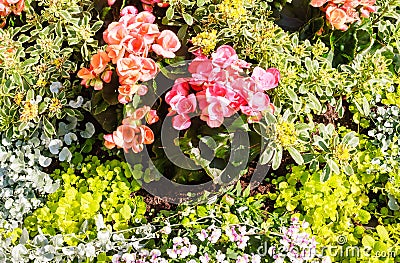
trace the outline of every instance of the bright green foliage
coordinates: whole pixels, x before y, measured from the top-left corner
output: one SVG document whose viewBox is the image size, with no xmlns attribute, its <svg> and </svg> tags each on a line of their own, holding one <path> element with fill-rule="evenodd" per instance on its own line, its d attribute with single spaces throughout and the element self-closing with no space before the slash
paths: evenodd
<svg viewBox="0 0 400 263">
<path fill-rule="evenodd" d="M 96 157 L 87 157 L 82 165 L 75 169 L 69 168 L 64 171 L 56 170 L 53 176 L 56 178 L 62 178 L 64 185 L 53 194 L 49 196 L 48 201 L 45 206 L 37 210 L 30 216 L 26 218 L 25 225 L 32 235 L 36 233 L 41 229 L 45 233 L 54 235 L 58 233 L 69 234 L 75 234 L 81 238 L 88 237 L 92 239 L 95 232 L 95 219 L 97 214 L 102 213 L 105 223 L 111 224 L 114 230 L 119 230 L 126 229 L 135 224 L 143 221 L 146 210 L 146 205 L 143 200 L 143 196 L 135 196 L 134 192 L 140 189 L 140 187 L 135 180 L 132 180 L 132 175 L 128 164 L 121 162 L 117 160 L 107 161 L 103 163 Z M 76 244 L 77 239 L 71 238 L 66 241 L 71 245 Z"/>
</svg>

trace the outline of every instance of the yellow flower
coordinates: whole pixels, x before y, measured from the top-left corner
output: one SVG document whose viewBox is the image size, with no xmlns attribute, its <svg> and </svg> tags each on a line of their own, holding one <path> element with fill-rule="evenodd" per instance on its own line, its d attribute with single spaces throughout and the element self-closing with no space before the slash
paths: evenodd
<svg viewBox="0 0 400 263">
<path fill-rule="evenodd" d="M 61 68 L 62 64 L 63 64 L 64 60 L 63 58 L 58 58 L 54 60 L 53 63 L 56 67 L 57 69 Z"/>
<path fill-rule="evenodd" d="M 38 105 L 36 104 L 32 104 L 31 102 L 27 101 L 24 104 L 24 108 L 22 113 L 20 117 L 20 119 L 22 122 L 26 122 L 31 120 L 38 116 Z"/>
<path fill-rule="evenodd" d="M 218 9 L 223 15 L 223 17 L 228 18 L 235 19 L 242 18 L 246 18 L 246 9 L 242 6 L 244 6 L 244 1 L 242 0 L 224 0 L 218 5 Z"/>
<path fill-rule="evenodd" d="M 47 85 L 47 81 L 43 78 L 41 78 L 36 82 L 36 86 L 41 87 L 45 87 Z"/>
<path fill-rule="evenodd" d="M 25 96 L 21 93 L 17 93 L 16 95 L 15 93 L 14 100 L 15 104 L 20 105 L 24 97 Z"/>
<path fill-rule="evenodd" d="M 217 31 L 215 30 L 210 31 L 212 32 L 202 32 L 192 39 L 192 42 L 194 46 L 201 47 L 203 53 L 207 55 L 208 54 L 215 49 L 215 47 L 217 43 Z"/>
<path fill-rule="evenodd" d="M 284 147 L 290 146 L 296 143 L 297 137 L 296 131 L 294 123 L 284 122 L 286 121 L 280 121 L 276 126 L 276 131 L 277 139 L 278 143 Z"/>
<path fill-rule="evenodd" d="M 55 98 L 54 97 L 51 101 L 51 103 L 49 107 L 49 111 L 51 112 L 55 112 L 59 111 L 62 107 L 62 105 L 59 99 Z"/>
<path fill-rule="evenodd" d="M 334 156 L 339 160 L 342 161 L 346 161 L 350 159 L 350 152 L 349 148 L 346 145 L 340 144 L 335 148 L 334 152 Z"/>
</svg>

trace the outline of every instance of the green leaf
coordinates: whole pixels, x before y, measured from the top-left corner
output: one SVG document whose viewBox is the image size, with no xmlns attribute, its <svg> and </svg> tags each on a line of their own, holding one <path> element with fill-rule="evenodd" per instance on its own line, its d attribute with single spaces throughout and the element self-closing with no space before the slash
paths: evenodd
<svg viewBox="0 0 400 263">
<path fill-rule="evenodd" d="M 43 119 L 44 130 L 48 135 L 52 135 L 55 134 L 55 129 L 52 123 L 45 117 Z"/>
<path fill-rule="evenodd" d="M 320 181 L 323 182 L 327 181 L 329 178 L 332 172 L 330 167 L 329 165 L 325 165 L 324 169 L 323 169 L 320 177 Z"/>
<path fill-rule="evenodd" d="M 354 171 L 350 164 L 345 164 L 344 166 L 343 164 L 343 168 L 342 166 L 344 172 L 345 172 L 346 175 L 350 175 L 354 174 Z"/>
<path fill-rule="evenodd" d="M 380 225 L 379 224 L 376 228 L 378 234 L 381 239 L 385 241 L 387 240 L 389 241 L 390 239 L 388 231 L 386 230 L 384 226 Z"/>
<path fill-rule="evenodd" d="M 288 147 L 287 149 L 289 153 L 297 164 L 300 165 L 302 165 L 304 162 L 303 158 L 302 157 L 302 156 L 298 150 L 293 147 Z"/>
<path fill-rule="evenodd" d="M 132 215 L 131 214 L 131 208 L 126 201 L 122 207 L 119 212 L 125 220 L 129 220 L 130 219 Z"/>
<path fill-rule="evenodd" d="M 331 159 L 328 159 L 327 162 L 327 164 L 335 174 L 339 174 L 340 173 L 340 169 L 337 163 Z"/>
<path fill-rule="evenodd" d="M 367 235 L 362 238 L 362 243 L 364 247 L 372 249 L 374 247 L 375 241 L 373 237 L 369 235 Z"/>
<path fill-rule="evenodd" d="M 202 7 L 206 2 L 206 0 L 197 0 L 197 5 L 198 7 Z"/>
<path fill-rule="evenodd" d="M 190 14 L 184 13 L 183 16 L 184 19 L 187 24 L 187 25 L 191 26 L 193 23 L 193 18 Z"/>
<path fill-rule="evenodd" d="M 168 20 L 172 20 L 174 16 L 174 6 L 171 5 L 167 10 L 166 12 L 166 16 Z"/>
<path fill-rule="evenodd" d="M 283 150 L 281 146 L 279 146 L 276 150 L 276 152 L 273 157 L 272 160 L 272 168 L 273 170 L 277 170 L 280 167 L 282 159 L 283 154 Z"/>
<path fill-rule="evenodd" d="M 276 150 L 270 147 L 267 147 L 260 156 L 259 163 L 262 165 L 264 165 L 270 162 L 274 155 L 275 151 Z"/>
</svg>

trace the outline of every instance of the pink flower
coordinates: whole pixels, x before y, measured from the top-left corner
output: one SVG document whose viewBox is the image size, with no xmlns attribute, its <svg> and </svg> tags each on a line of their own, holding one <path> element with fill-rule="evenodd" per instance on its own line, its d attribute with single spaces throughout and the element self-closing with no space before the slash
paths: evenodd
<svg viewBox="0 0 400 263">
<path fill-rule="evenodd" d="M 311 6 L 316 7 L 321 7 L 329 0 L 312 0 L 310 3 Z"/>
<path fill-rule="evenodd" d="M 131 56 L 127 58 L 123 58 L 117 61 L 117 72 L 120 77 L 120 82 L 122 84 L 121 82 L 124 82 L 124 80 L 130 80 L 127 82 L 133 82 L 132 84 L 139 80 L 140 76 L 140 71 L 142 66 L 140 57 Z"/>
<path fill-rule="evenodd" d="M 120 16 L 124 16 L 129 14 L 136 15 L 138 14 L 138 11 L 136 7 L 132 6 L 127 6 L 123 8 L 120 13 Z"/>
<path fill-rule="evenodd" d="M 257 87 L 259 87 L 261 91 L 262 90 L 268 90 L 277 87 L 280 80 L 280 73 L 277 69 L 273 68 L 271 68 L 267 70 L 265 70 L 259 67 L 255 67 L 252 74 L 251 78 L 256 82 Z"/>
<path fill-rule="evenodd" d="M 108 45 L 106 49 L 108 56 L 112 61 L 112 63 L 116 64 L 118 60 L 122 58 L 124 56 L 125 52 L 125 47 L 122 45 Z"/>
<path fill-rule="evenodd" d="M 154 78 L 158 72 L 158 68 L 154 60 L 150 58 L 142 58 L 142 66 L 140 71 L 141 75 L 140 77 L 140 81 L 146 81 L 150 80 Z"/>
<path fill-rule="evenodd" d="M 142 11 L 144 12 L 140 12 L 136 17 L 135 21 L 137 22 L 150 23 L 154 23 L 155 19 L 155 16 L 151 13 L 147 11 Z"/>
<path fill-rule="evenodd" d="M 126 29 L 125 25 L 119 22 L 112 22 L 108 27 L 103 33 L 103 38 L 106 43 L 110 45 L 119 45 L 123 39 L 127 36 L 128 33 Z"/>
<path fill-rule="evenodd" d="M 174 52 L 176 52 L 181 46 L 181 45 L 178 38 L 175 34 L 175 33 L 169 30 L 163 30 L 156 40 L 156 44 L 153 44 L 152 47 L 153 51 L 158 55 L 160 55 L 166 58 L 174 58 L 175 56 Z"/>
<path fill-rule="evenodd" d="M 238 60 L 238 57 L 235 51 L 232 47 L 227 45 L 223 45 L 218 48 L 215 53 L 212 54 L 212 63 L 217 66 L 223 68 L 225 68 L 231 65 L 234 61 Z"/>
<path fill-rule="evenodd" d="M 125 104 L 131 101 L 132 97 L 137 91 L 138 90 L 140 85 L 123 85 L 118 88 L 119 96 L 118 94 L 118 99 L 120 103 Z"/>
<path fill-rule="evenodd" d="M 149 125 L 153 124 L 159 120 L 159 118 L 157 114 L 156 110 L 150 110 L 146 116 L 146 121 Z"/>
<path fill-rule="evenodd" d="M 115 5 L 113 4 L 117 1 L 115 0 L 108 0 L 108 5 L 110 6 Z"/>
<path fill-rule="evenodd" d="M 99 51 L 98 53 L 94 55 L 91 59 L 91 67 L 93 68 L 93 72 L 97 75 L 103 72 L 107 66 L 107 65 L 110 61 L 110 59 L 107 54 L 107 53 L 103 51 Z"/>
<path fill-rule="evenodd" d="M 138 31 L 143 37 L 146 45 L 152 44 L 155 40 L 157 36 L 158 37 L 160 33 L 157 25 L 156 24 L 146 23 L 142 23 L 139 28 L 139 31 Z"/>
<path fill-rule="evenodd" d="M 346 12 L 343 10 L 333 5 L 329 6 L 328 6 L 326 10 L 326 15 L 328 22 L 335 28 L 344 31 L 348 29 L 348 26 L 344 23 L 346 23 L 348 18 Z"/>
<path fill-rule="evenodd" d="M 110 83 L 112 76 L 113 72 L 110 70 L 108 70 L 104 72 L 103 73 L 101 76 L 101 78 L 104 82 L 109 83 Z"/>
<path fill-rule="evenodd" d="M 191 124 L 190 118 L 186 115 L 177 115 L 172 118 L 172 123 L 173 127 L 177 130 L 184 130 L 189 128 Z"/>
<path fill-rule="evenodd" d="M 124 39 L 123 44 L 126 48 L 126 50 L 130 53 L 138 56 L 144 53 L 145 51 L 146 46 L 145 45 L 143 36 L 139 34 L 134 32 L 130 32 L 128 36 Z"/>
</svg>

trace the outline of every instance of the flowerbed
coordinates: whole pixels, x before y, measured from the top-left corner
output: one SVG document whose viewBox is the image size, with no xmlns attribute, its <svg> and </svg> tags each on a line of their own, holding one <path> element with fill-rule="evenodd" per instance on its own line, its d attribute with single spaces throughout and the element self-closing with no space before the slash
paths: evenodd
<svg viewBox="0 0 400 263">
<path fill-rule="evenodd" d="M 399 262 L 400 170 L 399 134 L 400 2 L 393 0 L 330 1 L 196 0 L 115 0 L 80 1 L 76 0 L 0 0 L 0 262 L 220 262 Z"/>
</svg>

